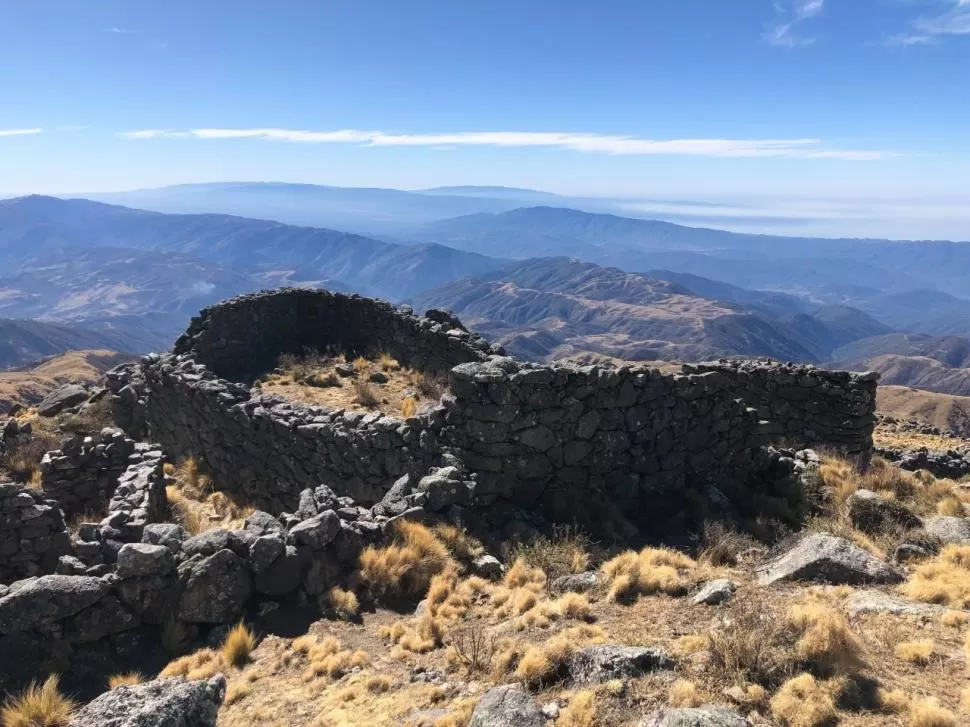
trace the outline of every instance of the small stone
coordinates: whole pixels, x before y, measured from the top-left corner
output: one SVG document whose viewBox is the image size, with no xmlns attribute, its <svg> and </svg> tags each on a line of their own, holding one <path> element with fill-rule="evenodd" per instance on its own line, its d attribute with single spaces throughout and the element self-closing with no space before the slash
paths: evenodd
<svg viewBox="0 0 970 727">
<path fill-rule="evenodd" d="M 505 569 L 501 562 L 493 556 L 486 553 L 473 559 L 471 563 L 471 571 L 474 575 L 491 580 L 498 580 L 504 575 Z"/>
<path fill-rule="evenodd" d="M 597 683 L 619 678 L 635 678 L 651 671 L 673 669 L 676 663 L 665 651 L 655 648 L 603 644 L 582 648 L 575 653 L 570 661 L 569 670 L 574 681 L 582 683 Z"/>
<path fill-rule="evenodd" d="M 564 575 L 553 580 L 551 584 L 552 589 L 558 591 L 563 592 L 570 591 L 580 593 L 588 592 L 594 588 L 599 582 L 599 574 L 595 571 L 588 571 L 580 573 Z"/>
<path fill-rule="evenodd" d="M 735 583 L 726 579 L 715 579 L 707 582 L 703 585 L 698 593 L 691 599 L 691 604 L 696 605 L 704 604 L 711 605 L 717 605 L 725 602 L 732 597 L 737 587 Z"/>
</svg>

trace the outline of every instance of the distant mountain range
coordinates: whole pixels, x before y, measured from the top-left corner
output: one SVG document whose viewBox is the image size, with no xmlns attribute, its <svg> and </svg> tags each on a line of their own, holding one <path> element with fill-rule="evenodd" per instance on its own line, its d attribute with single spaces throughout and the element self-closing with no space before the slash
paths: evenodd
<svg viewBox="0 0 970 727">
<path fill-rule="evenodd" d="M 909 334 L 897 333 L 854 341 L 840 348 L 833 353 L 836 365 L 847 368 L 876 370 L 882 373 L 882 383 L 889 385 L 895 384 L 915 387 L 929 391 L 970 397 L 970 339 L 954 336 L 937 337 L 924 334 Z"/>
<path fill-rule="evenodd" d="M 20 320 L 0 319 L 0 371 L 35 363 L 46 358 L 69 350 L 90 349 L 110 349 L 127 352 L 140 352 L 151 349 L 150 340 L 126 333 L 107 329 L 96 330 L 69 325 L 45 323 L 32 320 Z"/>
<path fill-rule="evenodd" d="M 109 338 L 84 344 L 135 350 L 167 348 L 198 308 L 239 293 L 282 285 L 319 286 L 424 306 L 452 307 L 473 325 L 521 355 L 540 359 L 588 354 L 647 360 L 761 355 L 778 359 L 838 363 L 855 368 L 879 368 L 891 382 L 923 385 L 941 391 L 964 391 L 962 366 L 935 357 L 918 337 L 970 337 L 970 243 L 830 239 L 742 234 L 588 211 L 609 201 L 578 200 L 538 191 L 499 187 L 445 187 L 411 192 L 279 184 L 226 183 L 182 186 L 104 196 L 157 209 L 199 212 L 193 215 L 148 211 L 88 200 L 34 196 L 0 201 L 0 317 L 36 319 Z M 320 227 L 323 220 L 347 222 L 346 229 L 384 230 L 380 238 Z M 61 346 L 83 345 L 51 335 Z"/>
<path fill-rule="evenodd" d="M 60 354 L 29 365 L 6 371 L 0 369 L 0 415 L 7 413 L 14 403 L 31 405 L 37 403 L 47 394 L 62 383 L 96 383 L 108 369 L 132 359 L 132 355 L 119 353 L 108 350 L 74 350 L 68 353 Z"/>
</svg>

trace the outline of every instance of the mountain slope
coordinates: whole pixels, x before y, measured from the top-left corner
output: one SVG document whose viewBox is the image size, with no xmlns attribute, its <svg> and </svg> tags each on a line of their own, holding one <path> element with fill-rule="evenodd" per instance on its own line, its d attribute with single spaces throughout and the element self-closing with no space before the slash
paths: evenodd
<svg viewBox="0 0 970 727">
<path fill-rule="evenodd" d="M 61 325 L 30 320 L 20 320 L 0 319 L 0 369 L 7 369 L 38 361 L 44 358 L 71 350 L 86 349 L 108 349 L 130 352 L 146 352 L 151 348 L 145 338 L 134 333 L 108 330 L 96 330 L 70 325 Z"/>
<path fill-rule="evenodd" d="M 98 381 L 108 369 L 132 359 L 132 355 L 119 353 L 108 350 L 81 350 L 59 354 L 40 363 L 8 371 L 0 371 L 0 414 L 7 412 L 13 403 L 33 404 L 39 401 L 48 393 L 58 386 L 65 383 L 93 383 Z"/>
<path fill-rule="evenodd" d="M 914 419 L 944 429 L 951 429 L 957 436 L 970 437 L 970 397 L 931 392 L 905 386 L 881 385 L 877 389 L 877 409 L 880 413 L 904 420 Z"/>
<path fill-rule="evenodd" d="M 543 258 L 512 264 L 476 279 L 466 279 L 416 297 L 418 307 L 446 307 L 455 311 L 469 324 L 502 343 L 513 352 L 531 358 L 552 358 L 589 352 L 633 360 L 692 360 L 728 355 L 752 355 L 794 360 L 814 360 L 811 352 L 762 315 L 696 296 L 678 284 L 565 258 Z"/>
</svg>

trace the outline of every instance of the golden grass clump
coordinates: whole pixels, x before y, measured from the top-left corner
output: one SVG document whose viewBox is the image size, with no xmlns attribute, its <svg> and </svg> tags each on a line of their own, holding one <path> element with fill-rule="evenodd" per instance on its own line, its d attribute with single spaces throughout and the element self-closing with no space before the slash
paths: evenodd
<svg viewBox="0 0 970 727">
<path fill-rule="evenodd" d="M 547 574 L 540 568 L 531 566 L 524 557 L 517 557 L 503 578 L 503 585 L 509 589 L 523 588 L 535 592 L 541 591 L 546 586 Z"/>
<path fill-rule="evenodd" d="M 182 676 L 192 681 L 209 679 L 218 673 L 227 671 L 227 665 L 222 654 L 210 648 L 206 648 L 176 659 L 168 664 L 159 674 L 159 678 L 167 678 Z"/>
<path fill-rule="evenodd" d="M 893 714 L 902 714 L 909 710 L 911 700 L 905 692 L 899 689 L 888 690 L 880 687 L 876 692 L 876 704 L 881 711 Z"/>
<path fill-rule="evenodd" d="M 681 572 L 693 570 L 697 563 L 689 557 L 677 551 L 665 548 L 656 548 L 646 547 L 639 553 L 632 551 L 625 552 L 604 563 L 600 569 L 609 585 L 608 599 L 615 601 L 629 602 L 641 594 L 655 594 L 682 595 L 687 592 L 690 584 Z"/>
<path fill-rule="evenodd" d="M 958 723 L 954 714 L 940 705 L 939 701 L 934 696 L 921 699 L 914 699 L 911 703 L 909 709 L 908 727 L 957 727 Z"/>
<path fill-rule="evenodd" d="M 910 579 L 899 587 L 903 594 L 916 600 L 945 605 L 952 608 L 963 609 L 970 607 L 970 545 L 951 544 L 946 546 L 936 557 L 917 566 Z"/>
<path fill-rule="evenodd" d="M 385 352 L 381 354 L 378 360 L 378 363 L 383 372 L 387 372 L 400 370 L 401 366 L 390 354 Z"/>
<path fill-rule="evenodd" d="M 834 702 L 829 689 L 810 674 L 803 673 L 785 682 L 770 702 L 771 715 L 786 727 L 821 727 L 834 723 L 837 716 Z"/>
<path fill-rule="evenodd" d="M 224 701 L 226 706 L 234 704 L 248 696 L 252 693 L 252 684 L 245 681 L 233 681 L 228 684 Z"/>
<path fill-rule="evenodd" d="M 115 689 L 121 686 L 131 686 L 141 684 L 144 680 L 144 676 L 138 672 L 129 672 L 116 674 L 109 677 L 108 682 L 109 689 Z"/>
<path fill-rule="evenodd" d="M 331 608 L 336 614 L 340 618 L 347 620 L 353 619 L 358 615 L 360 607 L 359 601 L 356 595 L 353 591 L 342 589 L 338 587 L 332 587 L 327 595 L 327 600 Z"/>
<path fill-rule="evenodd" d="M 230 630 L 223 641 L 220 648 L 221 654 L 227 663 L 235 667 L 240 667 L 249 661 L 251 653 L 256 645 L 256 635 L 243 623 L 239 623 Z"/>
<path fill-rule="evenodd" d="M 484 553 L 485 549 L 480 541 L 468 533 L 465 529 L 446 523 L 440 523 L 432 526 L 432 531 L 435 536 L 447 549 L 453 557 L 464 563 L 471 561 Z"/>
<path fill-rule="evenodd" d="M 370 546 L 359 555 L 359 581 L 366 586 L 375 598 L 386 596 L 420 597 L 426 592 L 434 576 L 454 564 L 446 547 L 429 528 L 422 524 L 410 521 L 402 521 L 396 524 L 393 543 L 381 548 Z"/>
<path fill-rule="evenodd" d="M 703 701 L 698 688 L 696 684 L 688 680 L 679 679 L 670 686 L 668 693 L 668 704 L 674 707 L 696 707 L 701 705 Z"/>
<path fill-rule="evenodd" d="M 20 694 L 9 698 L 0 709 L 0 722 L 6 727 L 66 727 L 71 720 L 76 706 L 75 702 L 60 692 L 58 677 L 52 674 L 42 684 L 32 683 Z"/>
<path fill-rule="evenodd" d="M 922 639 L 899 643 L 895 648 L 895 655 L 899 658 L 905 661 L 916 665 L 923 666 L 929 664 L 932 659 L 935 649 L 935 645 L 932 639 Z"/>
<path fill-rule="evenodd" d="M 170 512 L 187 533 L 191 535 L 200 534 L 203 530 L 203 524 L 197 508 L 193 506 L 189 499 L 175 485 L 168 485 L 166 489 L 166 497 Z"/>
<path fill-rule="evenodd" d="M 592 607 L 586 595 L 573 592 L 569 592 L 564 594 L 553 602 L 553 609 L 564 618 L 569 618 L 586 621 L 593 619 Z"/>
<path fill-rule="evenodd" d="M 596 693 L 591 690 L 583 690 L 572 695 L 567 705 L 560 713 L 556 723 L 556 727 L 596 727 Z"/>
<path fill-rule="evenodd" d="M 353 668 L 365 666 L 371 660 L 367 653 L 361 650 L 352 651 L 344 648 L 338 639 L 328 636 L 321 640 L 315 636 L 309 634 L 293 640 L 290 645 L 292 652 L 305 657 L 308 665 L 303 677 L 308 682 L 320 677 L 327 677 L 331 679 L 338 679 Z"/>
<path fill-rule="evenodd" d="M 798 658 L 804 665 L 812 667 L 815 671 L 825 674 L 847 673 L 859 668 L 862 664 L 861 655 L 861 644 L 851 631 L 844 615 L 831 606 L 820 600 L 812 600 L 805 603 L 796 605 L 791 608 L 788 615 L 788 623 L 800 633 L 795 645 L 795 652 Z"/>
<path fill-rule="evenodd" d="M 965 611 L 949 610 L 942 613 L 940 620 L 942 625 L 955 628 L 963 626 L 970 622 L 970 613 Z"/>
<path fill-rule="evenodd" d="M 380 400 L 370 382 L 357 379 L 353 384 L 356 403 L 367 408 L 372 408 L 380 404 Z"/>
<path fill-rule="evenodd" d="M 402 418 L 407 419 L 416 416 L 418 406 L 417 401 L 414 396 L 408 396 L 402 399 L 401 408 L 401 414 Z"/>
<path fill-rule="evenodd" d="M 953 495 L 940 500 L 937 504 L 937 513 L 944 516 L 961 517 L 965 516 L 964 506 L 961 500 Z"/>
<path fill-rule="evenodd" d="M 392 680 L 383 674 L 377 674 L 367 677 L 365 683 L 365 687 L 368 692 L 375 694 L 383 693 L 389 691 L 393 685 Z"/>
<path fill-rule="evenodd" d="M 358 356 L 353 360 L 352 364 L 356 372 L 360 374 L 366 371 L 369 367 L 370 363 L 366 357 L 362 356 Z"/>
<path fill-rule="evenodd" d="M 588 644 L 604 642 L 604 633 L 602 629 L 594 626 L 581 625 L 565 629 L 541 643 L 524 646 L 514 644 L 496 654 L 496 663 L 508 670 L 514 668 L 514 677 L 531 687 L 537 687 L 555 682 L 563 675 L 568 661 L 576 649 Z"/>
</svg>

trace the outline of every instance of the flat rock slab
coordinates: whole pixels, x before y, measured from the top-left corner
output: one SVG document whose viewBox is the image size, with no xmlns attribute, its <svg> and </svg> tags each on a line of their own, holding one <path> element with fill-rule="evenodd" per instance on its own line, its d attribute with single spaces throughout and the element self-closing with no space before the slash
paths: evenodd
<svg viewBox="0 0 970 727">
<path fill-rule="evenodd" d="M 735 712 L 725 708 L 713 706 L 706 706 L 698 708 L 664 708 L 656 711 L 644 718 L 638 723 L 636 727 L 751 727 L 750 721 Z"/>
<path fill-rule="evenodd" d="M 81 709 L 70 723 L 69 727 L 215 727 L 219 709 L 224 699 L 227 681 L 221 674 L 207 681 L 187 681 L 182 678 L 154 681 L 132 686 L 123 686 L 104 693 Z"/>
<path fill-rule="evenodd" d="M 845 606 L 849 615 L 853 617 L 864 613 L 890 613 L 896 615 L 907 615 L 933 618 L 938 616 L 950 609 L 938 605 L 906 600 L 875 590 L 863 590 L 855 593 L 847 599 Z"/>
<path fill-rule="evenodd" d="M 924 527 L 926 532 L 947 544 L 961 544 L 970 543 L 970 519 L 950 516 L 938 516 L 925 520 Z"/>
<path fill-rule="evenodd" d="M 535 699 L 518 684 L 513 684 L 492 688 L 484 694 L 472 714 L 468 727 L 544 727 L 546 719 Z"/>
<path fill-rule="evenodd" d="M 64 384 L 48 394 L 37 406 L 38 412 L 41 416 L 48 417 L 54 416 L 69 408 L 80 404 L 88 399 L 89 393 L 84 387 L 76 384 Z"/>
<path fill-rule="evenodd" d="M 655 648 L 608 645 L 594 645 L 578 650 L 571 659 L 569 669 L 572 679 L 577 682 L 586 683 L 597 683 L 619 678 L 631 678 L 640 676 L 647 672 L 675 668 L 675 662 L 665 651 Z"/>
<path fill-rule="evenodd" d="M 904 580 L 904 574 L 848 540 L 825 533 L 816 533 L 803 538 L 791 549 L 757 570 L 758 581 L 762 585 L 793 581 L 813 581 L 848 585 L 898 583 Z"/>
<path fill-rule="evenodd" d="M 111 589 L 106 582 L 97 577 L 58 575 L 47 575 L 41 577 L 18 582 L 0 599 L 0 634 L 21 632 L 70 617 L 101 600 Z"/>
</svg>

